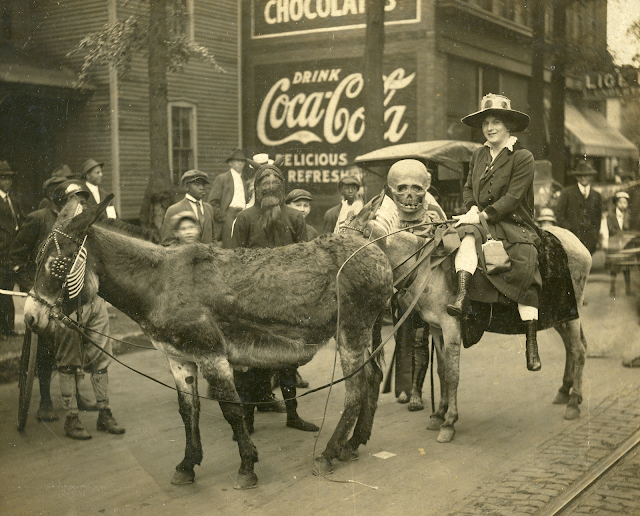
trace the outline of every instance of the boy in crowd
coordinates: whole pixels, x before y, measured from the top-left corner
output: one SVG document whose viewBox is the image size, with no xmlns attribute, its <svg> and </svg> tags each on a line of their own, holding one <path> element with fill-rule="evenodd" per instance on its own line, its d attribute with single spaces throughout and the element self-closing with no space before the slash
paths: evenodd
<svg viewBox="0 0 640 516">
<path fill-rule="evenodd" d="M 200 243 L 200 227 L 194 213 L 190 211 L 183 211 L 173 216 L 171 220 L 171 224 L 174 236 L 176 240 L 175 245 L 195 243 Z"/>
<path fill-rule="evenodd" d="M 338 232 L 341 225 L 351 216 L 357 215 L 362 209 L 364 205 L 363 200 L 358 194 L 361 184 L 358 177 L 349 175 L 341 178 L 338 184 L 338 189 L 343 198 L 341 203 L 327 210 L 324 216 L 324 224 L 323 233 L 331 233 Z"/>
<path fill-rule="evenodd" d="M 308 191 L 301 189 L 295 189 L 288 194 L 285 199 L 285 204 L 301 212 L 305 220 L 311 211 L 312 196 Z M 310 241 L 316 238 L 319 234 L 317 230 L 308 224 L 306 224 L 307 232 L 307 241 Z"/>
</svg>

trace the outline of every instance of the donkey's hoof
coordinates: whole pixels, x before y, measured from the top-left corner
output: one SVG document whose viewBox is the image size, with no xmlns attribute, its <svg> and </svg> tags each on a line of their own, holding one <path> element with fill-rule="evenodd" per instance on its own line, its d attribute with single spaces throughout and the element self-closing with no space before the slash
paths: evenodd
<svg viewBox="0 0 640 516">
<path fill-rule="evenodd" d="M 426 428 L 428 430 L 436 431 L 440 431 L 440 430 L 442 426 L 445 422 L 444 418 L 440 418 L 439 416 L 432 415 Z"/>
<path fill-rule="evenodd" d="M 258 478 L 254 472 L 249 472 L 247 473 L 239 473 L 237 479 L 237 484 L 232 487 L 237 490 L 252 489 L 257 487 Z"/>
<path fill-rule="evenodd" d="M 186 485 L 194 483 L 195 473 L 193 470 L 189 471 L 181 470 L 176 470 L 173 478 L 170 484 L 177 485 Z"/>
<path fill-rule="evenodd" d="M 570 399 L 570 395 L 561 391 L 558 391 L 552 403 L 555 404 L 562 404 L 566 405 L 569 401 Z"/>
<path fill-rule="evenodd" d="M 564 419 L 569 420 L 575 420 L 580 418 L 580 410 L 578 406 L 576 405 L 568 404 L 566 408 Z"/>
<path fill-rule="evenodd" d="M 399 395 L 397 399 L 397 402 L 401 404 L 405 404 L 409 402 L 409 397 L 403 390 Z"/>
<path fill-rule="evenodd" d="M 421 397 L 413 393 L 410 397 L 408 408 L 409 411 L 419 411 L 424 409 L 424 405 Z"/>
<path fill-rule="evenodd" d="M 359 456 L 358 451 L 343 447 L 338 453 L 338 459 L 343 462 L 352 462 L 358 460 Z"/>
<path fill-rule="evenodd" d="M 334 468 L 331 461 L 322 457 L 317 457 L 314 462 L 314 467 L 313 465 L 312 473 L 316 476 L 325 476 L 334 473 Z"/>
<path fill-rule="evenodd" d="M 443 425 L 440 429 L 439 434 L 436 440 L 440 443 L 447 443 L 452 441 L 454 437 L 455 431 L 453 426 L 447 426 Z"/>
</svg>

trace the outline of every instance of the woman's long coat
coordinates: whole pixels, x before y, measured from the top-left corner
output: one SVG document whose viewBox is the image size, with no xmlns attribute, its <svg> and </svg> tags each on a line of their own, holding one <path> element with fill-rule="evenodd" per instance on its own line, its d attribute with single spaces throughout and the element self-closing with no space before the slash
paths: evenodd
<svg viewBox="0 0 640 516">
<path fill-rule="evenodd" d="M 470 163 L 470 171 L 463 192 L 463 199 L 468 210 L 475 205 L 487 216 L 487 221 L 492 237 L 502 240 L 512 263 L 512 268 L 510 272 L 487 276 L 494 286 L 509 299 L 530 306 L 538 307 L 538 289 L 541 285 L 541 278 L 538 268 L 537 246 L 540 242 L 538 230 L 534 221 L 534 195 L 533 190 L 534 168 L 534 159 L 531 153 L 516 141 L 512 147 L 503 149 L 493 162 L 491 156 L 489 146 L 484 146 L 473 153 Z M 482 236 L 486 241 L 486 233 L 481 226 L 476 225 Z M 476 239 L 481 264 L 483 263 L 478 239 Z"/>
</svg>

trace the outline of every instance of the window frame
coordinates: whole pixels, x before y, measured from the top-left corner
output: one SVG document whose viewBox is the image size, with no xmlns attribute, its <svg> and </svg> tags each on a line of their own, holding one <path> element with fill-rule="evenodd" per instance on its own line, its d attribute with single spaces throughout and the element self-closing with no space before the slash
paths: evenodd
<svg viewBox="0 0 640 516">
<path fill-rule="evenodd" d="M 174 152 L 173 129 L 173 117 L 172 112 L 174 107 L 190 109 L 191 113 L 189 121 L 189 126 L 191 137 L 191 147 L 193 155 L 193 169 L 198 169 L 198 144 L 197 121 L 197 104 L 190 102 L 189 101 L 169 101 L 167 104 L 168 140 L 169 167 L 171 184 L 176 184 L 174 177 L 174 165 L 173 158 Z M 179 186 L 179 177 L 177 181 Z"/>
</svg>

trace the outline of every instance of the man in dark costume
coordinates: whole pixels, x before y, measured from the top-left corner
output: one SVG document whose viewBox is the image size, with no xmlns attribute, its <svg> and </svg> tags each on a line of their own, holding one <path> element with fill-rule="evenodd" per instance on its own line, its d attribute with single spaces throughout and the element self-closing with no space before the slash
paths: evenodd
<svg viewBox="0 0 640 516">
<path fill-rule="evenodd" d="M 248 160 L 251 166 L 257 169 L 255 176 L 255 205 L 238 213 L 232 232 L 232 248 L 272 248 L 307 241 L 306 227 L 303 216 L 299 211 L 284 204 L 285 195 L 284 191 L 285 179 L 279 167 L 281 162 L 261 164 Z M 262 369 L 249 369 L 247 372 L 234 370 L 234 379 L 238 393 L 243 402 L 272 401 L 270 377 L 271 371 Z M 278 370 L 280 384 L 285 402 L 287 417 L 286 426 L 304 431 L 319 431 L 317 426 L 301 419 L 297 414 L 296 385 L 296 366 L 287 366 Z M 249 432 L 253 432 L 254 410 L 255 405 L 247 404 L 245 408 L 245 417 Z"/>
</svg>

